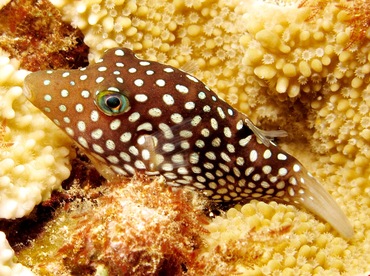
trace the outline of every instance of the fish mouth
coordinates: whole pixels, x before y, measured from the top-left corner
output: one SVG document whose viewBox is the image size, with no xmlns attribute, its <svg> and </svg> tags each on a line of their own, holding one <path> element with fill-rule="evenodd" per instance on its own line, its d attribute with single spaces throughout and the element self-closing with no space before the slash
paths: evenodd
<svg viewBox="0 0 370 276">
<path fill-rule="evenodd" d="M 23 93 L 26 97 L 28 99 L 31 101 L 33 99 L 33 95 L 30 89 L 27 85 L 24 85 L 23 88 Z"/>
<path fill-rule="evenodd" d="M 32 101 L 34 97 L 34 93 L 32 93 L 32 90 L 30 86 L 31 86 L 32 81 L 30 81 L 30 78 L 32 74 L 30 74 L 25 78 L 23 88 L 23 93 L 28 100 Z"/>
</svg>

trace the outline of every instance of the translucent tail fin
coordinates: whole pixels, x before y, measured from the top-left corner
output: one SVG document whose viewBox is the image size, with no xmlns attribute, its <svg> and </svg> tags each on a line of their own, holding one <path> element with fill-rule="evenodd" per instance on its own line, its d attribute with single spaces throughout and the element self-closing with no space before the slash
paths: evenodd
<svg viewBox="0 0 370 276">
<path fill-rule="evenodd" d="M 296 193 L 292 198 L 294 202 L 304 207 L 324 220 L 331 224 L 334 229 L 340 233 L 343 237 L 347 238 L 351 238 L 354 234 L 353 229 L 349 221 L 341 209 L 329 193 L 325 190 L 323 186 L 316 181 L 304 168 L 296 175 L 300 183 L 299 187 L 301 192 Z"/>
</svg>

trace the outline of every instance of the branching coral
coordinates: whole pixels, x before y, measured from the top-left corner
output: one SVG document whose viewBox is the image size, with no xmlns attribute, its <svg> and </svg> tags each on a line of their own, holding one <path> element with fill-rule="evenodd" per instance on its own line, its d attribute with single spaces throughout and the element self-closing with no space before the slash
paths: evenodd
<svg viewBox="0 0 370 276">
<path fill-rule="evenodd" d="M 62 180 L 69 176 L 69 148 L 70 143 L 66 143 L 64 134 L 30 104 L 22 94 L 22 87 L 16 86 L 21 84 L 27 72 L 23 70 L 18 70 L 19 63 L 3 54 L 0 58 L 1 62 L 0 69 L 0 106 L 1 134 L 0 163 L 0 217 L 9 219 L 21 217 L 31 212 L 35 205 L 48 198 L 52 190 L 58 188 Z"/>
</svg>

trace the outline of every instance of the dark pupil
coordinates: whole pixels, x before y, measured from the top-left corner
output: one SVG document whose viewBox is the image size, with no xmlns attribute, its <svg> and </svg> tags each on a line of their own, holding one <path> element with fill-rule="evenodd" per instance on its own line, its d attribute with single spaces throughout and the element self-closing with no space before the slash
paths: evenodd
<svg viewBox="0 0 370 276">
<path fill-rule="evenodd" d="M 109 97 L 106 101 L 107 106 L 111 108 L 115 108 L 119 106 L 121 103 L 119 98 L 117 97 Z"/>
</svg>

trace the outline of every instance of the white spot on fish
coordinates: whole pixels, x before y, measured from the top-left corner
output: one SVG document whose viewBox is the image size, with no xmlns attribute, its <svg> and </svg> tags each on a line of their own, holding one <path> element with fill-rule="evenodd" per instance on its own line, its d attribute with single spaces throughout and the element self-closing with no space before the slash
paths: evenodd
<svg viewBox="0 0 370 276">
<path fill-rule="evenodd" d="M 224 129 L 224 133 L 225 137 L 230 138 L 231 138 L 232 134 L 232 133 L 229 127 L 225 127 Z"/>
<path fill-rule="evenodd" d="M 142 79 L 136 79 L 134 82 L 134 84 L 138 87 L 139 87 L 143 86 L 144 82 Z"/>
<path fill-rule="evenodd" d="M 144 94 L 136 94 L 135 96 L 135 100 L 139 102 L 146 102 L 148 100 L 148 96 Z"/>
<path fill-rule="evenodd" d="M 139 155 L 139 150 L 134 146 L 130 146 L 129 148 L 129 152 L 134 155 L 137 156 Z"/>
<path fill-rule="evenodd" d="M 206 94 L 203 92 L 199 92 L 198 94 L 198 98 L 202 100 L 204 100 L 206 98 Z"/>
<path fill-rule="evenodd" d="M 287 156 L 285 154 L 281 153 L 280 152 L 277 156 L 277 159 L 282 161 L 287 160 Z"/>
<path fill-rule="evenodd" d="M 153 117 L 160 117 L 162 115 L 162 111 L 158 108 L 153 108 L 149 109 L 148 113 Z"/>
<path fill-rule="evenodd" d="M 113 130 L 117 130 L 119 128 L 121 124 L 121 120 L 120 119 L 117 119 L 113 120 L 110 124 L 110 129 Z"/>
<path fill-rule="evenodd" d="M 69 96 L 69 91 L 65 89 L 61 90 L 61 93 L 60 93 L 63 98 L 64 98 Z"/>
<path fill-rule="evenodd" d="M 272 154 L 271 150 L 267 149 L 266 149 L 263 154 L 264 159 L 269 159 L 272 155 Z"/>
<path fill-rule="evenodd" d="M 81 82 L 82 81 L 86 80 L 88 76 L 84 74 L 85 75 L 81 75 L 80 78 Z"/>
<path fill-rule="evenodd" d="M 120 153 L 119 155 L 122 160 L 126 162 L 131 162 L 131 158 L 130 155 L 125 152 L 120 152 Z"/>
<path fill-rule="evenodd" d="M 81 96 L 84 98 L 89 98 L 90 94 L 90 92 L 86 90 L 82 90 L 81 92 Z"/>
<path fill-rule="evenodd" d="M 82 113 L 84 110 L 84 106 L 81 104 L 76 104 L 75 109 L 78 113 Z"/>
<path fill-rule="evenodd" d="M 152 131 L 153 129 L 153 127 L 151 123 L 147 122 L 144 122 L 146 123 L 141 124 L 137 127 L 137 131 L 143 131 L 141 130 Z"/>
<path fill-rule="evenodd" d="M 44 96 L 44 100 L 50 102 L 52 99 L 51 95 L 47 94 L 45 95 Z"/>
<path fill-rule="evenodd" d="M 137 121 L 140 117 L 140 113 L 139 112 L 135 112 L 131 114 L 128 118 L 129 121 L 132 122 L 132 123 Z"/>
<path fill-rule="evenodd" d="M 203 111 L 206 112 L 210 112 L 211 111 L 211 107 L 208 105 L 206 105 L 203 107 Z"/>
<path fill-rule="evenodd" d="M 163 79 L 157 79 L 159 80 L 155 80 L 157 81 L 155 82 L 157 86 L 162 87 L 163 87 L 167 84 L 166 83 Z"/>
<path fill-rule="evenodd" d="M 163 71 L 167 73 L 172 73 L 175 71 L 171 68 L 167 67 L 168 68 L 164 68 Z"/>
<path fill-rule="evenodd" d="M 272 167 L 268 165 L 266 165 L 262 167 L 262 171 L 267 175 L 268 174 L 272 171 Z"/>
<path fill-rule="evenodd" d="M 199 79 L 197 79 L 194 77 L 190 75 L 186 74 L 185 76 L 192 81 L 196 83 L 200 82 L 197 80 Z"/>
<path fill-rule="evenodd" d="M 171 120 L 176 124 L 178 124 L 182 122 L 183 120 L 183 118 L 181 114 L 177 113 L 173 113 L 172 115 L 171 113 Z"/>
<path fill-rule="evenodd" d="M 99 76 L 101 77 L 96 78 L 96 83 L 98 83 L 98 84 L 104 81 L 104 77 L 103 77 Z"/>
<path fill-rule="evenodd" d="M 114 156 L 111 155 L 107 157 L 107 159 L 110 163 L 114 164 L 118 164 L 119 163 L 119 159 L 115 156 Z"/>
<path fill-rule="evenodd" d="M 189 90 L 186 86 L 178 84 L 175 86 L 175 89 L 179 92 L 183 94 L 185 94 L 189 92 Z"/>
<path fill-rule="evenodd" d="M 186 102 L 184 106 L 187 110 L 191 110 L 195 108 L 195 103 L 193 102 Z"/>
<path fill-rule="evenodd" d="M 70 136 L 74 136 L 74 132 L 73 129 L 69 128 L 71 127 L 66 127 L 65 129 L 66 133 L 70 135 Z"/>
<path fill-rule="evenodd" d="M 184 138 L 188 138 L 192 137 L 193 133 L 191 131 L 187 130 L 181 130 L 179 133 L 180 136 Z"/>
<path fill-rule="evenodd" d="M 80 132 L 84 132 L 86 129 L 86 125 L 84 121 L 78 121 L 77 123 L 77 127 Z"/>
<path fill-rule="evenodd" d="M 119 49 L 115 50 L 115 55 L 118 56 L 124 56 L 125 54 L 125 53 L 122 49 Z"/>
<path fill-rule="evenodd" d="M 142 66 L 149 66 L 150 64 L 150 62 L 146 61 L 141 61 L 138 63 Z"/>
<path fill-rule="evenodd" d="M 162 98 L 163 98 L 164 103 L 168 105 L 173 105 L 174 103 L 175 102 L 173 97 L 169 94 L 164 94 Z"/>
<path fill-rule="evenodd" d="M 221 107 L 217 107 L 217 109 L 219 116 L 223 119 L 227 118 L 226 117 L 226 116 L 222 108 Z"/>
<path fill-rule="evenodd" d="M 115 148 L 116 146 L 114 141 L 109 139 L 107 140 L 106 141 L 106 148 L 109 150 L 113 150 L 111 151 L 115 150 Z"/>
<path fill-rule="evenodd" d="M 191 125 L 195 127 L 202 121 L 202 117 L 201 117 L 198 115 L 196 115 L 191 121 Z"/>
<path fill-rule="evenodd" d="M 88 144 L 87 140 L 83 137 L 79 136 L 77 139 L 78 141 L 83 147 L 88 148 L 89 147 Z"/>
<path fill-rule="evenodd" d="M 132 136 L 131 132 L 127 132 L 123 133 L 120 137 L 120 141 L 125 143 L 126 142 L 130 141 Z"/>
<path fill-rule="evenodd" d="M 61 104 L 60 106 L 59 104 L 59 109 L 61 112 L 65 112 L 67 109 L 67 107 L 65 105 Z"/>
<path fill-rule="evenodd" d="M 90 117 L 91 121 L 96 122 L 99 120 L 99 115 L 98 111 L 94 110 L 93 110 L 90 115 Z"/>
<path fill-rule="evenodd" d="M 256 150 L 252 150 L 250 153 L 249 157 L 251 162 L 255 162 L 258 158 L 258 154 Z"/>
<path fill-rule="evenodd" d="M 99 154 L 103 154 L 104 153 L 104 149 L 99 145 L 94 143 L 92 146 L 93 150 L 97 153 Z"/>
<path fill-rule="evenodd" d="M 98 129 L 93 130 L 91 133 L 91 137 L 94 139 L 100 139 L 102 137 L 103 133 L 103 132 L 102 130 L 98 128 Z"/>
</svg>

